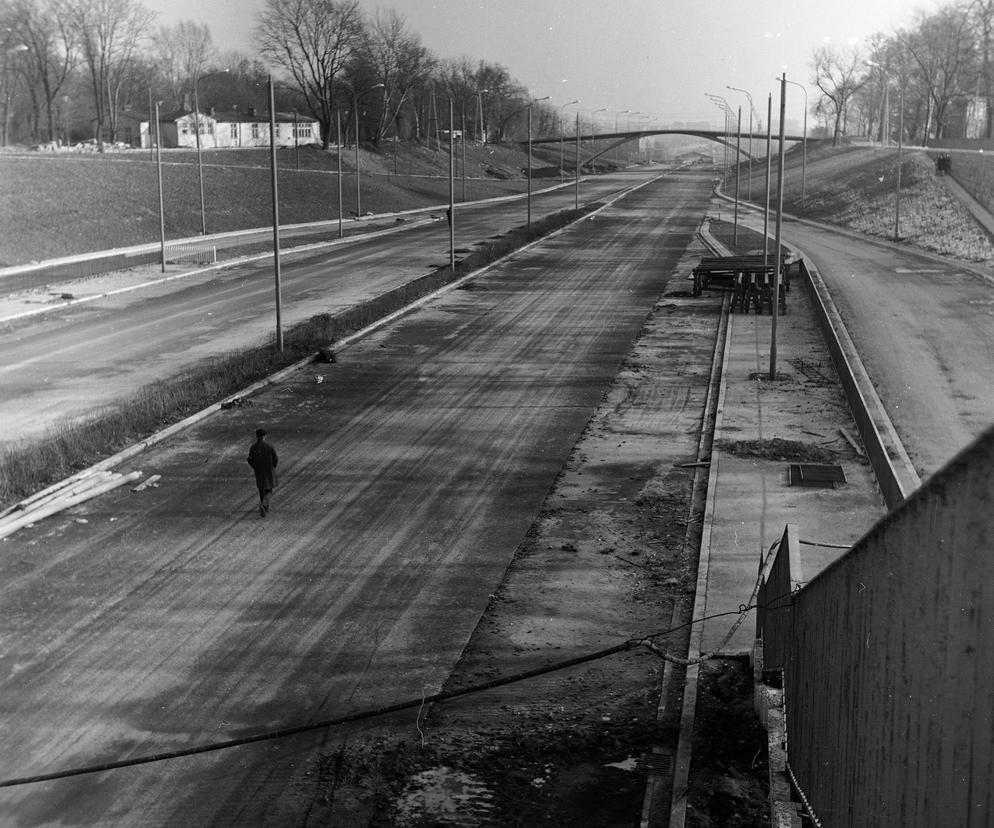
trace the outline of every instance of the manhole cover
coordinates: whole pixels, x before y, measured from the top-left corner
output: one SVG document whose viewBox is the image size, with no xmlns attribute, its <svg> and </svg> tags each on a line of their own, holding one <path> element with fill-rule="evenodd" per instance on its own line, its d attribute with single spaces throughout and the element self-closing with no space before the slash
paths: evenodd
<svg viewBox="0 0 994 828">
<path fill-rule="evenodd" d="M 644 773 L 667 776 L 672 775 L 673 769 L 673 756 L 669 753 L 659 753 L 645 754 L 641 756 L 638 762 L 638 766 Z"/>
<path fill-rule="evenodd" d="M 789 469 L 789 486 L 806 486 L 811 487 L 834 488 L 847 482 L 841 466 L 829 464 L 790 464 Z"/>
</svg>

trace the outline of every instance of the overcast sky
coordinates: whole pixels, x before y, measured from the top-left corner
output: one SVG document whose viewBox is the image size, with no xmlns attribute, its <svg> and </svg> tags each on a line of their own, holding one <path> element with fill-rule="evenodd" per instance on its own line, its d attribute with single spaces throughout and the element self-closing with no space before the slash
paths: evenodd
<svg viewBox="0 0 994 828">
<path fill-rule="evenodd" d="M 778 112 L 779 89 L 773 78 L 786 71 L 787 79 L 806 85 L 813 105 L 809 63 L 814 48 L 827 41 L 842 46 L 863 42 L 876 31 L 890 34 L 911 22 L 916 10 L 935 11 L 940 0 L 692 0 L 395 0 L 391 2 L 361 0 L 362 7 L 371 14 L 378 7 L 397 9 L 433 52 L 443 58 L 468 57 L 502 65 L 536 97 L 551 96 L 550 105 L 561 106 L 577 98 L 582 103 L 566 107 L 564 112 L 589 114 L 606 107 L 597 117 L 603 127 L 651 116 L 663 121 L 721 121 L 719 110 L 707 100 L 705 93 L 724 96 L 732 107 L 743 106 L 743 125 L 747 126 L 748 100 L 726 86 L 747 89 L 765 122 L 767 94 L 774 93 L 774 113 Z M 251 27 L 265 0 L 144 0 L 145 4 L 159 13 L 159 23 L 172 24 L 184 18 L 209 25 L 217 47 L 252 52 Z M 803 92 L 788 84 L 787 118 L 800 124 L 804 109 Z"/>
</svg>

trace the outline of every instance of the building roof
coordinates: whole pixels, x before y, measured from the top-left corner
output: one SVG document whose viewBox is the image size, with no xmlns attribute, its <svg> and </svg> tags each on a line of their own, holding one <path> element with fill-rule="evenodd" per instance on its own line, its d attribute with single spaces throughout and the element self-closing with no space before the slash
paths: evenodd
<svg viewBox="0 0 994 828">
<path fill-rule="evenodd" d="M 228 110 L 215 110 L 211 116 L 219 123 L 268 123 L 270 119 L 268 111 L 245 110 L 232 109 Z M 275 120 L 279 123 L 318 123 L 317 119 L 305 113 L 281 112 L 277 110 Z"/>
</svg>

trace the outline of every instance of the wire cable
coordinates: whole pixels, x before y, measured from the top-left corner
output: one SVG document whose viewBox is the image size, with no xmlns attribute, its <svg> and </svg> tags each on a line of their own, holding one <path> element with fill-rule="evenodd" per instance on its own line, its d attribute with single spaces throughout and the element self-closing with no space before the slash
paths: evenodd
<svg viewBox="0 0 994 828">
<path fill-rule="evenodd" d="M 673 633 L 697 623 L 731 615 L 738 615 L 727 641 L 742 622 L 744 615 L 757 606 L 752 602 L 756 594 L 754 590 L 750 605 L 742 605 L 735 611 L 728 611 L 702 617 L 644 637 L 629 639 L 617 645 L 570 659 L 461 688 L 417 697 L 381 707 L 305 724 L 290 726 L 237 738 L 178 750 L 156 753 L 109 762 L 64 769 L 43 774 L 0 780 L 0 788 L 4 788 L 34 784 L 209 753 L 260 742 L 280 739 L 307 732 L 369 719 L 481 692 L 594 661 L 642 646 L 667 659 L 683 663 L 677 657 L 666 654 L 656 646 L 653 639 Z"/>
<path fill-rule="evenodd" d="M 799 543 L 803 545 L 813 546 L 833 549 L 848 550 L 852 548 L 852 545 L 847 545 L 831 544 L 800 539 Z"/>
</svg>

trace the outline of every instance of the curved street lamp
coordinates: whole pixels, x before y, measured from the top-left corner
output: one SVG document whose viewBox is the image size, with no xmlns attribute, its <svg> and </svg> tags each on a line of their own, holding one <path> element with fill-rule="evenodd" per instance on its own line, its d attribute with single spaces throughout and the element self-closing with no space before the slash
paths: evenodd
<svg viewBox="0 0 994 828">
<path fill-rule="evenodd" d="M 753 120 L 753 113 L 754 107 L 753 100 L 750 94 L 747 90 L 730 86 L 726 86 L 727 90 L 738 91 L 746 95 L 750 105 L 749 122 L 748 176 L 748 184 L 747 199 L 751 201 L 752 196 L 751 189 L 751 165 L 753 149 L 752 146 Z"/>
<path fill-rule="evenodd" d="M 281 296 L 281 273 L 278 192 L 278 183 L 276 141 L 275 95 L 273 77 L 269 74 L 268 81 L 270 148 L 270 163 L 273 227 L 273 245 L 274 257 L 276 349 L 281 354 L 284 350 L 284 341 L 282 325 Z"/>
<path fill-rule="evenodd" d="M 568 106 L 580 103 L 580 99 L 575 99 L 559 107 L 559 121 L 560 143 L 560 175 L 561 183 L 564 183 L 564 173 L 563 169 L 564 163 L 564 126 L 563 119 L 564 109 Z"/>
<path fill-rule="evenodd" d="M 199 81 L 209 77 L 229 73 L 228 68 L 195 77 L 193 85 L 195 118 L 195 130 L 197 157 L 201 219 L 201 235 L 207 235 L 204 187 L 203 170 L 201 148 L 200 128 L 201 118 L 199 105 L 198 88 Z"/>
<path fill-rule="evenodd" d="M 654 117 L 649 115 L 643 114 L 638 119 L 638 121 L 643 122 L 643 126 L 646 127 L 651 123 L 658 120 L 658 117 Z M 641 136 L 637 140 L 636 158 L 640 161 L 641 155 Z M 641 129 L 637 125 L 637 129 Z"/>
<path fill-rule="evenodd" d="M 374 90 L 384 88 L 386 84 L 378 83 L 363 90 L 353 90 L 353 105 L 355 120 L 355 155 L 356 177 L 356 215 L 357 219 L 361 217 L 360 184 L 360 162 L 359 145 L 360 141 L 359 128 L 359 119 L 358 102 L 359 96 Z"/>
<path fill-rule="evenodd" d="M 597 121 L 595 117 L 598 113 L 608 111 L 606 107 L 591 111 L 590 118 L 591 116 L 591 127 L 592 135 L 596 136 L 598 130 L 598 126 Z"/>
<path fill-rule="evenodd" d="M 806 156 L 807 134 L 807 121 L 808 99 L 806 88 L 800 83 L 788 80 L 784 76 L 784 81 L 789 84 L 799 87 L 804 94 L 805 105 L 804 106 L 804 112 L 802 140 L 802 182 L 801 205 L 803 209 L 805 203 L 806 181 Z"/>
<path fill-rule="evenodd" d="M 526 171 L 527 189 L 527 229 L 530 233 L 531 227 L 531 190 L 532 168 L 532 107 L 534 103 L 549 100 L 551 96 L 544 96 L 546 97 L 536 99 L 530 98 L 527 107 L 527 125 L 528 137 L 527 146 L 528 150 L 527 155 L 527 167 Z"/>
<path fill-rule="evenodd" d="M 718 107 L 723 110 L 724 118 L 724 131 L 725 139 L 723 156 L 724 160 L 722 181 L 723 187 L 727 180 L 729 149 L 729 117 L 731 113 L 731 109 L 727 101 L 724 97 L 708 93 L 704 94 Z"/>
<path fill-rule="evenodd" d="M 485 143 L 484 138 L 485 131 L 483 127 L 484 113 L 483 100 L 482 96 L 490 92 L 490 89 L 477 89 L 477 96 L 478 110 L 479 118 L 477 124 L 477 141 L 481 143 Z"/>
</svg>

